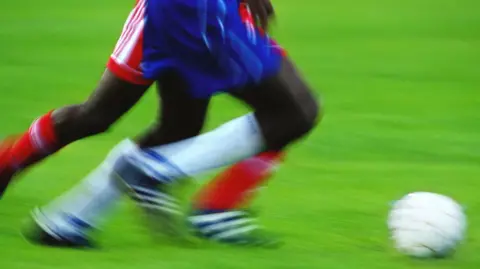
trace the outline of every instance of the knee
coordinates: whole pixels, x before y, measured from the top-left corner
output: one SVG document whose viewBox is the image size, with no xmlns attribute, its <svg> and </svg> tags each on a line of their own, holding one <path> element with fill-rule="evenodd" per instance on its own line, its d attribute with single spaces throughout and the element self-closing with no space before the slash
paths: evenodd
<svg viewBox="0 0 480 269">
<path fill-rule="evenodd" d="M 297 109 L 293 109 L 291 112 L 291 126 L 293 126 L 292 131 L 296 132 L 295 137 L 301 137 L 307 134 L 315 128 L 320 120 L 323 114 L 323 109 L 320 100 L 311 95 L 301 99 L 297 104 Z"/>
<path fill-rule="evenodd" d="M 290 138 L 290 143 L 297 139 L 301 138 L 309 133 L 316 127 L 322 116 L 322 109 L 321 102 L 309 91 L 305 91 L 303 95 L 297 97 L 290 107 L 284 109 L 284 119 L 283 125 Z"/>
<path fill-rule="evenodd" d="M 300 98 L 283 107 L 282 109 L 274 111 L 262 111 L 265 113 L 257 112 L 257 118 L 262 128 L 268 149 L 273 150 L 277 150 L 282 149 L 292 143 L 303 137 L 313 130 L 321 118 L 322 112 L 322 108 L 320 103 L 313 95 L 309 95 L 304 98 Z"/>
</svg>

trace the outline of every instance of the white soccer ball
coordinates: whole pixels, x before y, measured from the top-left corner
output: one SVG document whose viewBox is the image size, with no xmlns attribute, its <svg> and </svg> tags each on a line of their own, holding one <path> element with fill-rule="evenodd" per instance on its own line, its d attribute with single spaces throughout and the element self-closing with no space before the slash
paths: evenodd
<svg viewBox="0 0 480 269">
<path fill-rule="evenodd" d="M 407 255 L 420 258 L 439 258 L 452 254 L 458 245 L 463 240 L 465 232 L 467 220 L 462 207 L 454 200 L 446 196 L 438 194 L 425 192 L 415 192 L 407 195 L 396 202 L 390 212 L 388 219 L 388 227 L 397 250 Z"/>
</svg>

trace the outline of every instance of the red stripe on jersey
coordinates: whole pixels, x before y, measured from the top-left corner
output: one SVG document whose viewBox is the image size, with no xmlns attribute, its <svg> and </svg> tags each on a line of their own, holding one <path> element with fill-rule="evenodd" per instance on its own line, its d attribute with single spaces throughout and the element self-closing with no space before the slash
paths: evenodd
<svg viewBox="0 0 480 269">
<path fill-rule="evenodd" d="M 120 38 L 118 48 L 116 49 L 115 50 L 113 54 L 117 56 L 122 52 L 125 46 L 130 40 L 135 31 L 136 27 L 140 21 L 144 19 L 145 0 L 139 0 L 138 4 L 133 11 L 132 10 L 133 15 L 126 24 L 124 28 L 124 30 Z"/>
<path fill-rule="evenodd" d="M 143 56 L 143 45 L 142 47 L 143 41 L 143 31 L 138 37 L 138 38 L 134 47 L 133 48 L 131 53 L 127 61 L 126 60 L 126 65 L 132 67 L 132 66 L 136 66 L 140 72 L 141 70 L 140 66 Z"/>
<path fill-rule="evenodd" d="M 128 31 L 127 31 L 130 24 L 135 14 L 135 12 L 134 12 L 136 7 L 131 11 L 123 27 L 121 35 L 117 42 L 117 44 L 113 53 L 113 55 L 116 55 L 119 49 L 123 43 L 124 38 Z"/>
</svg>

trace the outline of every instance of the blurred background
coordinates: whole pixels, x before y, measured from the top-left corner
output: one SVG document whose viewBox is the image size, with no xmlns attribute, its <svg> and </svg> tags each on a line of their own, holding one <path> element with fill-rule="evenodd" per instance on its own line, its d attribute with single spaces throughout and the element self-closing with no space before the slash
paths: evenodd
<svg viewBox="0 0 480 269">
<path fill-rule="evenodd" d="M 305 141 L 292 148 L 285 163 L 257 202 L 262 221 L 269 229 L 282 235 L 287 244 L 279 250 L 243 249 L 211 245 L 190 249 L 152 240 L 132 204 L 126 201 L 97 236 L 103 248 L 95 251 L 56 250 L 29 245 L 19 234 L 21 224 L 34 206 L 46 203 L 77 182 L 105 156 L 111 146 L 123 138 L 137 134 L 153 121 L 157 107 L 155 91 L 151 91 L 136 108 L 107 134 L 74 144 L 43 164 L 33 169 L 18 182 L 0 203 L 0 268 L 11 269 L 82 268 L 164 268 L 175 269 L 206 268 L 330 268 L 390 268 L 479 268 L 480 172 L 480 2 L 476 0 L 369 0 L 359 1 L 273 0 L 277 10 L 277 20 L 272 33 L 288 51 L 308 80 L 321 95 L 326 108 L 324 121 Z M 0 136 L 23 131 L 34 118 L 56 107 L 84 100 L 96 85 L 134 1 L 130 0 L 37 1 L 2 1 L 0 12 Z M 391 248 L 385 223 L 390 202 L 412 191 L 431 191 L 450 195 L 466 206 L 470 224 L 466 243 L 452 260 L 417 261 L 402 257 Z M 215 97 L 207 127 L 212 128 L 245 112 L 245 107 L 226 97 Z M 187 200 L 190 192 L 212 175 L 204 175 L 184 193 Z"/>
</svg>

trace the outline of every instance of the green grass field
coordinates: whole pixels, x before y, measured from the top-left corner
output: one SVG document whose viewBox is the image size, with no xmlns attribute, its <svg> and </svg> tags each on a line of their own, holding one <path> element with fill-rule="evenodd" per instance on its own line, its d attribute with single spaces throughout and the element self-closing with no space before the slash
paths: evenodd
<svg viewBox="0 0 480 269">
<path fill-rule="evenodd" d="M 93 268 L 158 268 L 181 269 L 206 268 L 257 268 L 266 269 L 301 268 L 358 269 L 455 268 L 480 268 L 480 198 L 480 2 L 476 0 L 402 0 L 393 1 L 372 0 L 302 1 L 276 0 L 278 20 L 273 33 L 288 50 L 313 86 L 322 94 L 326 112 L 322 125 L 303 142 L 292 148 L 286 162 L 257 203 L 263 213 L 262 220 L 269 229 L 284 235 L 287 244 L 279 250 L 242 249 L 217 246 L 187 249 L 153 241 L 138 219 L 136 210 L 127 200 L 98 237 L 104 248 L 98 251 L 81 251 L 49 249 L 28 245 L 17 232 L 33 206 L 46 203 L 74 184 L 100 161 L 111 146 L 124 137 L 136 134 L 154 120 L 156 101 L 154 90 L 108 134 L 76 143 L 31 171 L 11 189 L 0 205 L 0 269 Z M 54 1 L 5 1 L 0 9 L 0 136 L 23 131 L 35 117 L 55 107 L 82 101 L 96 84 L 132 4 L 132 0 L 118 1 L 74 0 Z M 389 241 L 385 223 L 389 202 L 409 192 L 422 190 L 445 193 L 467 206 L 470 225 L 467 240 L 453 259 L 433 261 L 412 260 L 396 253 Z M 212 105 L 209 129 L 246 111 L 242 106 L 224 97 L 218 97 Z"/>
</svg>

